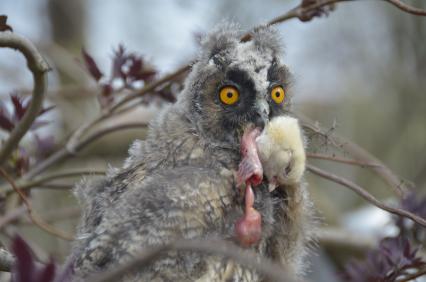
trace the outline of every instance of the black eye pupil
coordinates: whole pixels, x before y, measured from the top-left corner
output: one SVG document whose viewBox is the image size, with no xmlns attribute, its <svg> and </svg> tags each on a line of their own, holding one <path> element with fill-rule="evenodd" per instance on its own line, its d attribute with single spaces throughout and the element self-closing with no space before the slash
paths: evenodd
<svg viewBox="0 0 426 282">
<path fill-rule="evenodd" d="M 276 90 L 275 95 L 277 98 L 280 97 L 280 93 L 281 92 L 277 91 Z"/>
<path fill-rule="evenodd" d="M 232 98 L 233 96 L 234 95 L 230 92 L 226 92 L 228 93 L 226 94 L 228 98 Z"/>
</svg>

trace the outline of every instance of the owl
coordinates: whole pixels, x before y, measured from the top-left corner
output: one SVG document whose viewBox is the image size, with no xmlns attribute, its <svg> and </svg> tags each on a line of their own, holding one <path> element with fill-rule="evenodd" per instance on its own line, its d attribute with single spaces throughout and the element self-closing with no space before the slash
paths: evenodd
<svg viewBox="0 0 426 282">
<path fill-rule="evenodd" d="M 278 135 L 298 140 L 286 142 L 286 161 L 275 162 L 274 173 L 292 176 L 291 181 L 285 181 L 286 177 L 275 177 L 268 174 L 267 158 L 258 159 L 257 147 L 265 142 L 264 129 L 273 119 L 289 115 L 291 75 L 281 59 L 282 53 L 281 41 L 276 31 L 269 27 L 261 27 L 252 32 L 250 41 L 240 42 L 241 30 L 234 24 L 221 24 L 202 40 L 200 53 L 175 104 L 168 106 L 152 121 L 146 139 L 134 142 L 129 151 L 129 156 L 121 168 L 111 170 L 105 178 L 94 182 L 84 181 L 74 189 L 83 207 L 83 215 L 69 259 L 73 265 L 76 280 L 84 280 L 90 275 L 111 269 L 130 260 L 144 249 L 183 238 L 188 239 L 218 238 L 252 250 L 260 257 L 265 257 L 283 265 L 295 275 L 302 275 L 306 266 L 305 257 L 308 242 L 312 239 L 314 223 L 311 204 L 302 177 L 305 159 L 297 156 L 304 152 L 303 137 L 296 121 L 289 122 L 291 134 Z M 195 252 L 170 252 L 143 269 L 124 275 L 122 281 L 267 281 L 260 274 L 228 259 Z M 250 221 L 255 215 L 257 220 Z"/>
</svg>

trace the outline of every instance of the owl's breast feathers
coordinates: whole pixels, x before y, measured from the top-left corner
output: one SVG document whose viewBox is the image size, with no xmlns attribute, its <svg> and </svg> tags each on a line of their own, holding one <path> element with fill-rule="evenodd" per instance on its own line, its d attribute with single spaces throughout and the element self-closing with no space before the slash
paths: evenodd
<svg viewBox="0 0 426 282">
<path fill-rule="evenodd" d="M 83 204 L 83 218 L 71 258 L 75 263 L 76 275 L 81 278 L 98 271 L 107 269 L 114 265 L 128 261 L 145 247 L 164 243 L 183 237 L 188 239 L 195 238 L 217 237 L 234 241 L 234 224 L 243 214 L 243 198 L 235 186 L 235 176 L 240 158 L 238 150 L 215 147 L 198 135 L 184 116 L 172 107 L 157 119 L 153 124 L 149 135 L 146 140 L 135 144 L 130 151 L 130 156 L 122 170 L 111 174 L 103 181 L 96 183 L 86 183 L 75 189 Z M 153 279 L 183 281 L 190 281 L 199 278 L 224 273 L 228 266 L 228 260 L 192 253 L 188 254 L 171 253 L 162 259 L 157 261 L 142 272 L 129 275 L 143 281 L 148 281 Z M 279 220 L 287 220 L 277 209 L 283 210 L 283 201 L 278 202 L 275 198 L 278 193 L 270 194 L 267 189 L 257 189 L 255 207 L 263 215 L 262 239 L 255 249 L 262 254 L 280 259 L 292 260 L 288 258 L 280 258 L 279 252 L 271 244 L 279 245 L 281 228 L 275 228 Z M 232 273 L 239 273 L 237 277 L 251 277 L 247 282 L 257 275 L 249 271 L 237 266 Z M 287 223 L 288 232 L 293 228 Z M 298 228 L 302 228 L 301 224 L 297 223 Z"/>
</svg>

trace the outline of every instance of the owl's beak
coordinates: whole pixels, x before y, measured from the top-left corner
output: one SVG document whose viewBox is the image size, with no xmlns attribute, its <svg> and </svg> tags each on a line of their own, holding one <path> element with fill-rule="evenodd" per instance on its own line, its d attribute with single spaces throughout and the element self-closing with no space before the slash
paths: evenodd
<svg viewBox="0 0 426 282">
<path fill-rule="evenodd" d="M 253 121 L 254 125 L 257 128 L 261 128 L 259 129 L 263 130 L 266 124 L 265 118 L 258 114 L 257 113 L 255 120 Z"/>
<path fill-rule="evenodd" d="M 261 128 L 263 131 L 263 129 L 268 121 L 269 121 L 269 111 L 270 111 L 268 103 L 263 99 L 256 101 L 256 107 L 257 113 L 254 121 L 252 122 L 256 125 L 254 126 Z"/>
</svg>

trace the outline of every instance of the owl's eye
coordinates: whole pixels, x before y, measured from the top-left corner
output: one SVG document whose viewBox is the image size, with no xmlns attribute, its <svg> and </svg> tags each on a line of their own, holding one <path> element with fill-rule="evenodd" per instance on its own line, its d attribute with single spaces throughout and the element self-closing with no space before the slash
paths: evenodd
<svg viewBox="0 0 426 282">
<path fill-rule="evenodd" d="M 285 96 L 285 92 L 282 86 L 275 86 L 271 91 L 271 97 L 274 102 L 278 104 L 281 104 L 284 100 Z"/>
<path fill-rule="evenodd" d="M 239 92 L 236 87 L 232 86 L 225 86 L 220 90 L 219 97 L 222 103 L 229 105 L 235 104 L 239 99 Z"/>
</svg>

